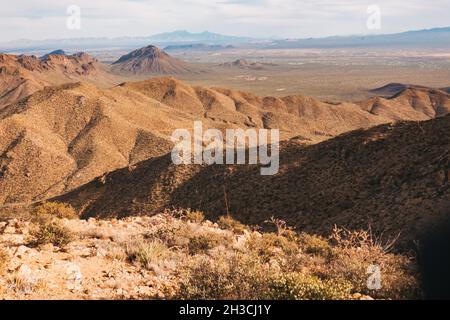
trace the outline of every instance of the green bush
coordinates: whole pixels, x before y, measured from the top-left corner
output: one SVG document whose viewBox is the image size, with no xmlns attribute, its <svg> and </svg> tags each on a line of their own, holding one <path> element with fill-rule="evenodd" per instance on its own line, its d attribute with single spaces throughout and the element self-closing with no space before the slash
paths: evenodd
<svg viewBox="0 0 450 320">
<path fill-rule="evenodd" d="M 314 276 L 308 275 L 304 275 L 300 273 L 290 273 L 286 274 L 279 274 L 271 279 L 269 283 L 267 292 L 264 298 L 271 300 L 338 300 L 349 299 L 352 288 L 351 284 L 344 281 L 328 280 L 324 281 Z"/>
</svg>

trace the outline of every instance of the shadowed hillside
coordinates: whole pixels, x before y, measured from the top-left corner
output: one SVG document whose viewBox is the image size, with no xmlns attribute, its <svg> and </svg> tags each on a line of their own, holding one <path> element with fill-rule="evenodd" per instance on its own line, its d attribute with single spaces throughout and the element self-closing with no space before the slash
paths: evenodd
<svg viewBox="0 0 450 320">
<path fill-rule="evenodd" d="M 349 133 L 316 145 L 305 146 L 290 142 L 281 148 L 280 173 L 274 176 L 261 176 L 258 166 L 175 166 L 171 164 L 170 157 L 166 156 L 140 163 L 133 171 L 123 169 L 112 173 L 58 199 L 69 202 L 81 209 L 83 215 L 105 217 L 155 213 L 164 208 L 175 207 L 191 208 L 204 211 L 208 217 L 213 218 L 227 213 L 227 206 L 230 213 L 239 220 L 251 224 L 261 224 L 272 216 L 286 220 L 290 224 L 308 232 L 327 233 L 334 224 L 353 229 L 372 227 L 375 234 L 383 234 L 387 238 L 396 236 L 401 232 L 399 244 L 409 245 L 429 228 L 439 223 L 450 205 L 450 135 L 450 116 L 424 122 L 403 122 L 393 125 L 383 125 L 366 131 L 360 130 Z"/>
</svg>

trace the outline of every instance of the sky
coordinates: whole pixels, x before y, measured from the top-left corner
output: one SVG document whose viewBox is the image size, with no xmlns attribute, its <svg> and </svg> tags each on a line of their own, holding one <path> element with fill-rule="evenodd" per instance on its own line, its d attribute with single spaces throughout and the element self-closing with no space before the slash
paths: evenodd
<svg viewBox="0 0 450 320">
<path fill-rule="evenodd" d="M 437 27 L 450 26 L 450 0 L 266 0 L 51 0 L 1 0 L 0 13 L 0 42 L 22 39 L 31 39 L 36 40 L 87 37 L 147 36 L 163 32 L 178 30 L 187 30 L 193 32 L 207 31 L 237 36 L 299 38 L 320 37 L 325 36 L 382 33 L 391 33 Z M 376 28 L 368 27 L 368 20 L 379 14 L 376 18 L 379 23 Z M 74 11 L 67 10 L 76 6 Z M 369 5 L 373 10 L 368 12 Z M 77 7 L 80 11 L 78 17 Z"/>
</svg>

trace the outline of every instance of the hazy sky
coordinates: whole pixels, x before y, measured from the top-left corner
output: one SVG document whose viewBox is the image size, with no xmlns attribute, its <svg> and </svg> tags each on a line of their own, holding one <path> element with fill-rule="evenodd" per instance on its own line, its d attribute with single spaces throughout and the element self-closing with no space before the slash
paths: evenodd
<svg viewBox="0 0 450 320">
<path fill-rule="evenodd" d="M 450 0 L 280 0 L 92 0 L 41 0 L 37 1 L 25 0 L 2 0 L 0 15 L 0 42 L 23 38 L 32 39 L 87 37 L 147 36 L 157 33 L 178 30 L 188 30 L 194 32 L 208 31 L 233 35 L 261 37 L 277 36 L 297 38 L 336 35 L 380 33 L 389 33 L 417 29 L 445 26 L 450 26 Z M 378 5 L 381 10 L 381 30 L 370 30 L 365 26 L 368 18 L 367 9 L 369 5 Z M 72 30 L 67 27 L 67 8 L 71 5 L 78 5 L 81 10 L 81 28 Z"/>
</svg>

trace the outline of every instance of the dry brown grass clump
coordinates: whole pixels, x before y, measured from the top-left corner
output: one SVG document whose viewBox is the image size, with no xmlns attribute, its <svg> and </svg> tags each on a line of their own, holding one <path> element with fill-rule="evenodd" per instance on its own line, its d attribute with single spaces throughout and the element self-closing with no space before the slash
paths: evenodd
<svg viewBox="0 0 450 320">
<path fill-rule="evenodd" d="M 160 241 L 147 241 L 140 239 L 142 240 L 136 240 L 132 242 L 127 244 L 126 249 L 126 254 L 130 262 L 136 263 L 149 270 L 164 273 L 163 269 L 169 266 L 171 260 L 175 258 L 175 253 L 172 251 Z"/>
</svg>

